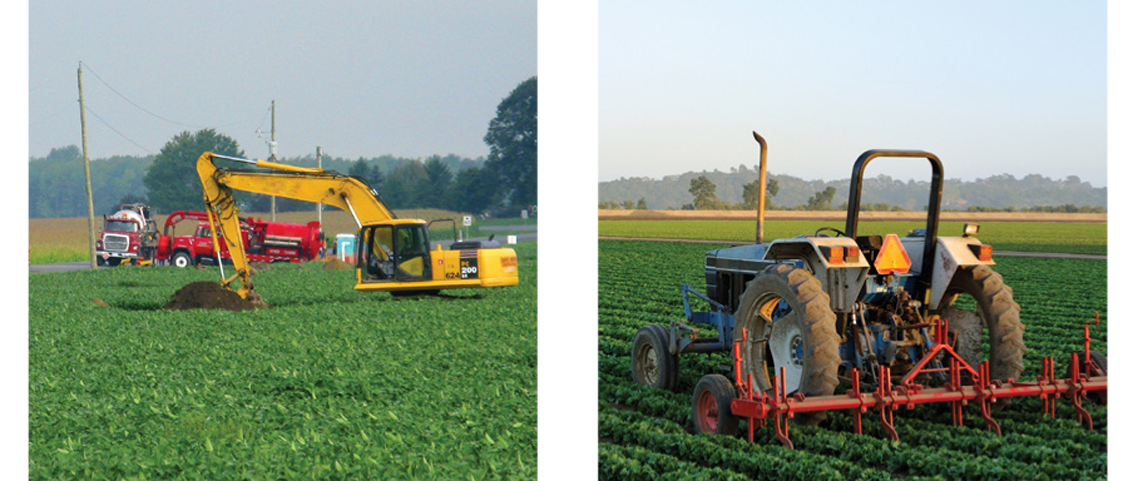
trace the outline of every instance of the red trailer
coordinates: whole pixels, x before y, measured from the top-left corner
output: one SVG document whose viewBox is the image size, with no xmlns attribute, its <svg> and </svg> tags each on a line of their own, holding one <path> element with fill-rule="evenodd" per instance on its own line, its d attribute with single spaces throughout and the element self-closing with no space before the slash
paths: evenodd
<svg viewBox="0 0 1128 481">
<path fill-rule="evenodd" d="M 252 218 L 240 219 L 241 232 L 249 260 L 260 262 L 301 262 L 321 258 L 324 248 L 324 236 L 319 222 L 313 221 L 304 224 L 273 222 Z M 218 258 L 206 213 L 201 212 L 178 211 L 171 214 L 165 222 L 164 232 L 160 239 L 155 257 L 158 263 L 185 267 L 202 263 L 216 263 L 219 258 L 229 259 L 230 255 L 223 240 L 219 238 L 220 250 Z M 175 226 L 183 220 L 200 220 L 193 233 L 185 235 L 175 235 Z"/>
</svg>

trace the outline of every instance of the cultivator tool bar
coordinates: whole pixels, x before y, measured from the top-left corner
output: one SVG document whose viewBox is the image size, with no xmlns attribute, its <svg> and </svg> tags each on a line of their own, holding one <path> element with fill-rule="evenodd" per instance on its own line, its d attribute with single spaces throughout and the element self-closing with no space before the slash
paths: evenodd
<svg viewBox="0 0 1128 481">
<path fill-rule="evenodd" d="M 755 392 L 752 388 L 752 374 L 742 379 L 739 343 L 748 341 L 746 333 L 742 339 L 734 341 L 736 386 L 736 396 L 731 403 L 731 414 L 749 419 L 748 440 L 754 442 L 753 431 L 774 421 L 776 436 L 786 447 L 794 449 L 788 435 L 788 420 L 798 413 L 853 409 L 855 433 L 862 434 L 862 414 L 869 410 L 878 411 L 881 424 L 893 440 L 898 440 L 893 414 L 901 406 L 911 410 L 920 404 L 950 402 L 953 425 L 963 426 L 963 407 L 971 403 L 977 404 L 989 430 L 1001 434 L 1001 427 L 991 416 L 991 405 L 1000 399 L 1027 396 L 1039 396 L 1043 401 L 1043 412 L 1054 416 L 1055 400 L 1064 396 L 1071 401 L 1080 422 L 1093 430 L 1091 415 L 1081 406 L 1082 398 L 1093 391 L 1104 395 L 1108 388 L 1107 374 L 1090 357 L 1089 325 L 1099 323 L 1099 314 L 1096 320 L 1085 323 L 1084 354 L 1072 353 L 1070 361 L 1069 378 L 1059 379 L 1054 378 L 1054 359 L 1047 357 L 1042 358 L 1042 374 L 1032 382 L 1019 382 L 1009 378 L 1006 382 L 991 381 L 987 362 L 983 362 L 976 369 L 959 357 L 947 342 L 947 319 L 937 320 L 935 344 L 898 383 L 894 385 L 889 367 L 879 367 L 877 384 L 873 392 L 862 392 L 857 369 L 851 370 L 851 387 L 846 394 L 806 397 L 799 393 L 789 396 L 785 395 L 786 371 L 781 366 L 779 375 L 773 378 L 770 392 Z M 926 388 L 914 381 L 919 374 L 947 373 L 948 382 L 938 387 Z M 947 368 L 926 367 L 942 351 L 950 362 Z M 965 376 L 970 382 L 964 385 Z"/>
</svg>

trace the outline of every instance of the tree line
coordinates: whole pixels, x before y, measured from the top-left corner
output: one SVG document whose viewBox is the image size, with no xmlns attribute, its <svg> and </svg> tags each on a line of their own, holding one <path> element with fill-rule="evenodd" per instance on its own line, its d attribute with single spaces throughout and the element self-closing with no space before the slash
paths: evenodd
<svg viewBox="0 0 1128 481">
<path fill-rule="evenodd" d="M 743 194 L 741 202 L 726 202 L 718 199 L 716 192 L 716 185 L 705 176 L 700 176 L 690 180 L 689 194 L 693 196 L 693 202 L 682 205 L 681 210 L 758 210 L 759 180 L 742 185 Z M 834 186 L 829 186 L 808 198 L 806 204 L 788 207 L 775 205 L 771 198 L 779 193 L 779 183 L 774 179 L 769 179 L 765 191 L 765 210 L 809 210 L 814 211 L 847 210 L 847 201 L 837 204 L 833 203 L 837 190 Z M 1044 205 L 1024 207 L 996 207 L 968 206 L 965 210 L 969 212 L 1041 212 L 1064 213 L 1105 213 L 1106 209 L 1101 206 L 1077 206 L 1072 204 Z M 611 201 L 599 201 L 599 209 L 646 210 L 645 198 L 640 198 L 638 202 L 628 201 L 619 202 Z M 859 203 L 859 211 L 877 211 L 894 212 L 911 210 L 899 205 L 891 205 L 887 202 Z M 950 211 L 957 210 L 949 207 L 942 210 Z M 921 210 L 928 205 L 923 203 Z"/>
<path fill-rule="evenodd" d="M 360 178 L 378 192 L 390 209 L 429 207 L 504 217 L 515 216 L 522 210 L 536 204 L 537 154 L 536 76 L 518 85 L 498 106 L 496 115 L 487 128 L 484 140 L 491 150 L 486 158 L 471 159 L 452 154 L 422 158 L 405 158 L 388 155 L 350 159 L 328 156 L 322 156 L 322 168 Z M 170 139 L 157 155 L 145 156 L 118 156 L 90 161 L 91 180 L 96 214 L 109 214 L 125 203 L 144 202 L 161 213 L 202 209 L 202 189 L 195 170 L 196 159 L 205 151 L 236 157 L 247 157 L 235 140 L 211 128 L 193 132 L 185 131 Z M 73 145 L 54 149 L 46 157 L 29 159 L 29 218 L 75 217 L 87 215 L 85 183 L 81 151 Z M 242 192 L 237 197 L 241 210 L 259 212 L 270 211 L 270 196 Z M 276 197 L 276 211 L 314 210 L 314 204 Z M 282 163 L 306 167 L 316 167 L 316 157 L 308 154 L 300 157 L 278 159 Z"/>
<path fill-rule="evenodd" d="M 728 171 L 692 172 L 660 178 L 624 178 L 599 183 L 599 201 L 609 205 L 612 200 L 621 206 L 624 201 L 645 198 L 650 209 L 681 209 L 691 205 L 695 208 L 732 209 L 755 208 L 754 195 L 747 195 L 750 183 L 754 188 L 758 180 L 758 169 L 741 166 Z M 1038 206 L 1089 206 L 1093 209 L 1107 207 L 1107 187 L 1095 187 L 1073 175 L 1057 181 L 1034 173 L 1018 179 L 1007 173 L 969 181 L 953 178 L 945 179 L 942 209 L 965 210 L 972 208 L 1034 208 Z M 832 180 L 807 180 L 790 175 L 768 173 L 769 209 L 836 209 L 847 201 L 850 179 Z M 930 181 L 900 180 L 886 175 L 865 178 L 862 201 L 874 210 L 922 210 L 927 206 Z M 696 194 L 704 185 L 706 194 L 699 199 Z M 702 184 L 703 176 L 713 187 Z"/>
</svg>

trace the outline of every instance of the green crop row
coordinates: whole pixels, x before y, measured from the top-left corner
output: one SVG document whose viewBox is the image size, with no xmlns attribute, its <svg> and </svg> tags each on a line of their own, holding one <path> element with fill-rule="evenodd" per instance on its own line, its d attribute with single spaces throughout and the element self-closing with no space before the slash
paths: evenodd
<svg viewBox="0 0 1128 481">
<path fill-rule="evenodd" d="M 529 479 L 537 476 L 536 244 L 517 245 L 521 284 L 511 288 L 444 291 L 439 297 L 395 298 L 385 293 L 354 292 L 355 272 L 322 270 L 320 263 L 270 266 L 255 276 L 256 289 L 272 308 L 245 312 L 207 310 L 167 311 L 160 309 L 178 288 L 193 281 L 219 280 L 219 269 L 123 268 L 29 276 L 29 466 L 32 479 L 408 479 Z"/>
<path fill-rule="evenodd" d="M 942 479 L 1102 479 L 1107 476 L 1107 407 L 1090 402 L 1083 403 L 1094 419 L 1094 432 L 1081 427 L 1067 398 L 1057 401 L 1054 420 L 1041 412 L 1041 399 L 1018 398 L 1006 409 L 995 409 L 991 416 L 1002 426 L 1002 437 L 988 432 L 976 405 L 964 408 L 964 426 L 953 426 L 948 404 L 922 405 L 913 410 L 899 410 L 894 414 L 901 441 L 891 442 L 874 413 L 863 414 L 863 435 L 853 435 L 852 411 L 831 411 L 826 422 L 816 427 L 791 426 L 796 451 L 784 453 L 769 426 L 756 431 L 756 445 L 743 439 L 689 435 L 691 393 L 700 376 L 720 371 L 732 358 L 724 353 L 682 355 L 679 360 L 680 383 L 673 393 L 634 384 L 630 371 L 630 346 L 638 329 L 650 323 L 667 324 L 684 318 L 679 286 L 684 282 L 699 290 L 704 290 L 703 255 L 720 245 L 601 240 L 600 244 L 599 299 L 600 436 L 624 447 L 615 452 L 629 459 L 632 447 L 650 455 L 663 454 L 698 466 L 724 468 L 755 479 L 834 479 L 839 476 L 822 472 L 826 467 L 848 479 L 935 477 Z M 1040 372 L 1040 356 L 1055 357 L 1058 377 L 1066 375 L 1068 354 L 1082 347 L 1083 323 L 1101 311 L 1101 324 L 1092 328 L 1093 349 L 1107 353 L 1107 264 L 1103 261 L 997 257 L 995 269 L 1013 289 L 1026 329 L 1024 337 L 1027 347 L 1023 380 L 1033 380 Z M 693 308 L 705 310 L 702 302 Z"/>
</svg>

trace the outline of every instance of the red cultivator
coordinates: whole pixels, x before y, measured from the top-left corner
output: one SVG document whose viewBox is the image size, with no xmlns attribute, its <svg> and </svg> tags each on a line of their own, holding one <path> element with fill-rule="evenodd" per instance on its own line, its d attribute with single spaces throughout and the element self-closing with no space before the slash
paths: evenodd
<svg viewBox="0 0 1128 481">
<path fill-rule="evenodd" d="M 789 396 L 782 394 L 781 386 L 786 386 L 786 371 L 783 367 L 773 380 L 770 392 L 756 392 L 749 387 L 753 385 L 752 375 L 742 376 L 740 343 L 747 342 L 746 332 L 741 340 L 734 340 L 736 388 L 732 396 L 731 386 L 694 396 L 695 408 L 699 417 L 715 423 L 732 422 L 720 418 L 729 414 L 718 408 L 729 401 L 731 415 L 749 419 L 748 438 L 753 443 L 753 431 L 774 419 L 776 436 L 786 446 L 794 448 L 788 436 L 788 420 L 798 413 L 854 409 L 854 429 L 859 435 L 862 431 L 862 414 L 871 409 L 878 411 L 881 424 L 894 441 L 898 439 L 892 413 L 901 406 L 911 410 L 918 404 L 945 402 L 950 403 L 953 425 L 963 426 L 963 406 L 972 403 L 977 404 L 989 429 L 1001 434 L 1001 428 L 991 417 L 991 405 L 1000 399 L 1025 396 L 1039 396 L 1043 401 L 1043 412 L 1054 416 L 1055 400 L 1065 395 L 1072 403 L 1080 422 L 1092 429 L 1092 419 L 1080 403 L 1090 393 L 1095 393 L 1103 402 L 1108 386 L 1107 372 L 1091 358 L 1089 325 L 1099 323 L 1099 314 L 1096 320 L 1084 323 L 1084 353 L 1072 353 L 1068 379 L 1054 378 L 1054 360 L 1048 357 L 1042 358 L 1042 374 L 1032 382 L 1020 382 L 1010 379 L 1004 382 L 990 380 L 987 361 L 982 363 L 975 369 L 958 355 L 947 342 L 947 320 L 936 321 L 936 343 L 898 383 L 894 384 L 888 367 L 880 367 L 876 389 L 872 392 L 862 392 L 857 369 L 851 371 L 852 386 L 846 394 L 806 397 L 799 393 Z M 949 382 L 941 386 L 928 388 L 914 382 L 918 374 L 947 372 Z M 949 362 L 948 368 L 925 368 L 941 352 Z"/>
</svg>

